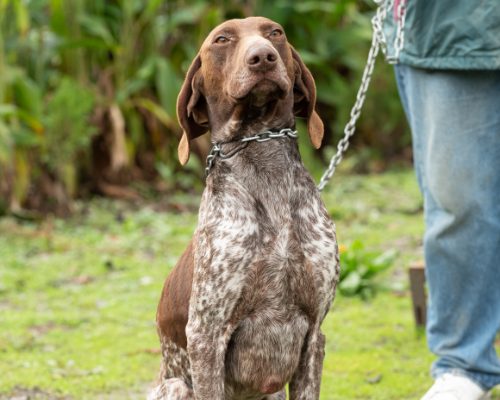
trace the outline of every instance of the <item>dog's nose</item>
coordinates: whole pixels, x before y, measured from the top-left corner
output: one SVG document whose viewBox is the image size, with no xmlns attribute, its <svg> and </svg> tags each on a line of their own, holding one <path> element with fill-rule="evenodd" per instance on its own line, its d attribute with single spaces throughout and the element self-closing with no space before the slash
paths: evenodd
<svg viewBox="0 0 500 400">
<path fill-rule="evenodd" d="M 277 51 L 273 48 L 269 46 L 260 46 L 251 48 L 247 53 L 246 58 L 246 63 L 249 69 L 253 71 L 260 71 L 264 72 L 273 69 L 277 65 L 278 55 Z"/>
</svg>

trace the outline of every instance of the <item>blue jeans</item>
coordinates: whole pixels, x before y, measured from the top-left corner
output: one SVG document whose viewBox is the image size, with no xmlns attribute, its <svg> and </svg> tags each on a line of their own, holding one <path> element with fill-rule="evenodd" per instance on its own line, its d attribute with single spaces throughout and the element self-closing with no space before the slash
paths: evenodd
<svg viewBox="0 0 500 400">
<path fill-rule="evenodd" d="M 439 357 L 432 367 L 432 375 L 436 377 L 446 372 L 454 372 L 469 377 L 487 390 L 500 383 L 500 362 L 494 347 L 495 336 L 500 328 L 500 71 L 438 71 L 418 69 L 399 64 L 396 68 L 396 76 L 403 105 L 412 131 L 415 169 L 424 201 L 425 229 L 424 248 L 429 295 L 427 338 L 430 349 Z"/>
</svg>

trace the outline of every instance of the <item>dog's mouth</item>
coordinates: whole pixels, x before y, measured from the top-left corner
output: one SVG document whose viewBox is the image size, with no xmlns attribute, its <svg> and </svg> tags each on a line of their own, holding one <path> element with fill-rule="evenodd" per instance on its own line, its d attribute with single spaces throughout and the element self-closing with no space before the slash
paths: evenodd
<svg viewBox="0 0 500 400">
<path fill-rule="evenodd" d="M 281 99 L 286 97 L 287 92 L 274 81 L 266 79 L 262 79 L 249 89 L 244 94 L 237 98 L 233 98 L 238 106 L 242 107 L 242 110 L 245 110 L 242 119 L 243 122 L 248 121 L 252 121 L 256 119 L 261 119 L 267 116 L 274 114 Z"/>
<path fill-rule="evenodd" d="M 250 106 L 255 107 L 262 107 L 269 103 L 282 99 L 287 95 L 283 88 L 279 86 L 276 82 L 265 79 L 263 79 L 254 86 L 248 93 L 246 97 L 248 102 Z"/>
<path fill-rule="evenodd" d="M 237 88 L 231 94 L 231 96 L 236 103 L 245 103 L 252 107 L 263 107 L 272 102 L 285 98 L 289 91 L 291 86 L 290 82 L 287 79 L 270 77 L 264 75 L 243 84 L 237 85 Z"/>
</svg>

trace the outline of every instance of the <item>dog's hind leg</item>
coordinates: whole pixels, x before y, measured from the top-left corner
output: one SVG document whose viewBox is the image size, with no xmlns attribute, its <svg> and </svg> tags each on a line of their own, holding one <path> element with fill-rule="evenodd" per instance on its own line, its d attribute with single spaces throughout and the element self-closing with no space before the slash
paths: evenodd
<svg viewBox="0 0 500 400">
<path fill-rule="evenodd" d="M 192 387 L 189 361 L 186 350 L 178 346 L 171 340 L 161 337 L 162 363 L 157 386 L 149 393 L 147 400 L 193 400 L 195 399 Z"/>
</svg>

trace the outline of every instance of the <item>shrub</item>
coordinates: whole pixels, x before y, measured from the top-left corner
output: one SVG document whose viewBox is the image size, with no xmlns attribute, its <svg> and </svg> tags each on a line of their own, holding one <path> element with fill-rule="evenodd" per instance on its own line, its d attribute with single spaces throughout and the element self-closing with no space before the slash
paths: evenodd
<svg viewBox="0 0 500 400">
<path fill-rule="evenodd" d="M 342 248 L 340 253 L 341 271 L 340 281 L 338 289 L 341 294 L 347 296 L 359 296 L 366 300 L 371 299 L 382 286 L 380 282 L 380 275 L 391 266 L 396 256 L 395 250 L 389 250 L 382 253 L 366 250 L 361 241 L 356 240 L 348 247 Z"/>
</svg>

